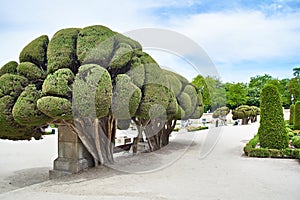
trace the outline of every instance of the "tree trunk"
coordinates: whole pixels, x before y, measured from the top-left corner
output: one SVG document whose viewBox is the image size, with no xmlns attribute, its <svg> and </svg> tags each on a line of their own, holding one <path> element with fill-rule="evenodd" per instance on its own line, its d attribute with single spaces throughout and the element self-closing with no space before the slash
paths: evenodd
<svg viewBox="0 0 300 200">
<path fill-rule="evenodd" d="M 170 135 L 175 127 L 176 125 L 176 120 L 169 120 L 166 124 L 163 130 L 162 136 L 161 139 L 161 147 L 165 146 L 169 144 L 169 139 Z"/>
<path fill-rule="evenodd" d="M 106 163 L 113 163 L 114 159 L 113 158 L 113 150 L 115 142 L 116 126 L 116 121 L 112 115 L 108 115 L 108 116 L 98 119 L 83 118 L 75 119 L 73 123 L 65 123 L 72 128 L 74 133 L 78 135 L 83 144 L 91 155 L 93 156 L 95 166 L 102 165 Z"/>
</svg>

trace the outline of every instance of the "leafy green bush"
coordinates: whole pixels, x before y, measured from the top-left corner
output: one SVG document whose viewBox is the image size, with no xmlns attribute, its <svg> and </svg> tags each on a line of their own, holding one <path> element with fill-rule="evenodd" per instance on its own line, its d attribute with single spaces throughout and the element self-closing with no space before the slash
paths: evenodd
<svg viewBox="0 0 300 200">
<path fill-rule="evenodd" d="M 294 114 L 294 129 L 296 130 L 300 130 L 300 101 L 297 101 L 295 105 Z"/>
<path fill-rule="evenodd" d="M 285 126 L 283 115 L 283 111 L 281 105 L 282 105 L 280 96 L 277 87 L 271 84 L 267 84 L 262 90 L 261 95 L 261 119 L 260 126 L 258 132 L 260 145 L 264 148 L 275 149 L 283 149 L 288 147 L 288 138 Z"/>
<path fill-rule="evenodd" d="M 292 139 L 292 143 L 295 148 L 300 148 L 300 136 L 294 136 Z"/>
</svg>

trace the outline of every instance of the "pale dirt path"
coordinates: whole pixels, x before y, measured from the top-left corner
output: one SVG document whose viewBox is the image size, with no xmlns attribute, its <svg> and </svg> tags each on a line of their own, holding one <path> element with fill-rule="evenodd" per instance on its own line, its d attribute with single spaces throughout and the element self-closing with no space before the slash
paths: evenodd
<svg viewBox="0 0 300 200">
<path fill-rule="evenodd" d="M 284 199 L 289 200 L 300 200 L 300 165 L 298 160 L 278 159 L 264 159 L 243 157 L 242 149 L 246 142 L 257 132 L 258 124 L 245 126 L 229 126 L 216 129 L 221 131 L 221 136 L 219 141 L 212 152 L 205 159 L 200 159 L 201 153 L 201 147 L 203 147 L 208 131 L 203 131 L 185 134 L 186 138 L 192 138 L 196 136 L 193 143 L 184 152 L 185 146 L 181 143 L 189 144 L 189 140 L 180 139 L 158 152 L 152 154 L 140 154 L 134 157 L 128 157 L 130 162 L 120 159 L 116 166 L 121 168 L 126 166 L 127 170 L 133 169 L 142 170 L 145 164 L 150 169 L 153 167 L 159 167 L 158 163 L 165 164 L 177 158 L 172 164 L 166 167 L 152 172 L 137 174 L 127 173 L 116 170 L 105 168 L 91 169 L 81 174 L 59 180 L 49 181 L 6 193 L 0 194 L 0 200 L 13 199 L 17 200 L 54 199 L 72 200 L 83 199 L 188 199 L 214 200 L 218 199 L 227 200 L 237 200 L 241 199 L 246 200 L 270 200 L 280 200 Z M 176 152 L 184 153 L 182 156 Z"/>
</svg>

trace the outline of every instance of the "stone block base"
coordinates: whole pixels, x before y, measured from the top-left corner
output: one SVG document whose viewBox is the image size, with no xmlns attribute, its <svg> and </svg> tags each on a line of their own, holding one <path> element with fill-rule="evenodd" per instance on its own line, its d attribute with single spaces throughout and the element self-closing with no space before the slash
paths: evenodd
<svg viewBox="0 0 300 200">
<path fill-rule="evenodd" d="M 69 127 L 60 125 L 58 129 L 58 158 L 54 162 L 53 170 L 49 170 L 49 178 L 52 179 L 58 178 L 67 175 L 78 173 L 91 166 L 93 166 L 93 161 L 92 157 L 85 148 L 80 140 L 77 135 L 72 132 Z"/>
</svg>

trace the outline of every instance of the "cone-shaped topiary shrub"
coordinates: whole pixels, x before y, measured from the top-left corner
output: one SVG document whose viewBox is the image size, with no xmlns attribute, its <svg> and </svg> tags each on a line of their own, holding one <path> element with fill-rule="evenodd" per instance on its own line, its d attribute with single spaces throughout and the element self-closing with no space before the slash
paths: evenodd
<svg viewBox="0 0 300 200">
<path fill-rule="evenodd" d="M 300 130 L 300 101 L 297 101 L 295 105 L 294 114 L 294 129 L 296 130 Z"/>
<path fill-rule="evenodd" d="M 292 125 L 294 124 L 294 116 L 295 106 L 293 103 L 290 107 L 290 113 L 289 120 L 289 124 Z"/>
<path fill-rule="evenodd" d="M 268 84 L 262 89 L 261 96 L 260 104 L 261 108 L 260 116 L 261 114 L 260 126 L 258 131 L 260 146 L 264 148 L 277 149 L 282 149 L 288 147 L 288 137 L 283 116 L 282 104 L 281 100 L 280 95 L 276 86 Z"/>
</svg>

